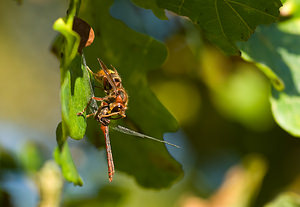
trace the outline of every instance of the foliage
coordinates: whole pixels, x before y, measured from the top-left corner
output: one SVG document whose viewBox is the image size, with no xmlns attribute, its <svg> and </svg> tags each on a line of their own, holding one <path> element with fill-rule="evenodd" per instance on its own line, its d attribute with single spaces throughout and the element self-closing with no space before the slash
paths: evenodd
<svg viewBox="0 0 300 207">
<path fill-rule="evenodd" d="M 95 64 L 97 56 L 101 58 L 104 62 L 113 64 L 122 76 L 125 87 L 130 95 L 130 107 L 128 111 L 128 119 L 119 123 L 133 127 L 145 133 L 157 137 L 162 137 L 163 133 L 176 130 L 177 126 L 176 121 L 159 102 L 147 85 L 146 73 L 160 66 L 166 58 L 166 49 L 163 44 L 146 35 L 139 34 L 113 18 L 109 14 L 110 3 L 103 1 L 94 1 L 90 0 L 80 4 L 80 1 L 71 1 L 67 17 L 56 21 L 53 28 L 61 33 L 64 37 L 64 42 L 60 36 L 58 44 L 58 54 L 62 54 L 61 63 L 61 85 L 62 123 L 58 128 L 57 139 L 59 146 L 56 150 L 55 157 L 58 163 L 62 166 L 65 177 L 71 182 L 81 185 L 82 181 L 75 168 L 66 141 L 68 136 L 74 139 L 82 139 L 86 132 L 87 125 L 85 118 L 75 115 L 84 108 L 92 92 L 90 86 L 89 76 L 82 59 L 81 55 L 77 53 L 79 42 L 79 35 L 72 30 L 73 20 L 76 15 L 88 22 L 95 29 L 96 39 L 92 46 L 84 50 L 89 66 L 95 71 L 100 67 Z M 167 1 L 141 1 L 133 0 L 135 4 L 151 10 L 161 19 L 165 19 L 164 8 L 181 15 L 186 16 L 202 31 L 206 38 L 228 54 L 238 54 L 240 48 L 245 59 L 254 61 L 261 66 L 266 74 L 274 84 L 271 101 L 273 112 L 277 122 L 284 128 L 292 134 L 299 135 L 299 111 L 297 106 L 299 97 L 296 65 L 293 55 L 297 54 L 296 44 L 297 36 L 290 33 L 296 21 L 269 26 L 261 26 L 248 42 L 235 45 L 236 41 L 246 41 L 254 31 L 257 25 L 271 23 L 277 20 L 281 3 L 277 0 L 263 2 L 259 1 L 191 1 L 187 2 L 171 0 Z M 112 147 L 115 154 L 117 169 L 133 175 L 141 185 L 158 188 L 167 186 L 182 175 L 181 166 L 169 155 L 165 148 L 151 143 L 147 144 L 129 139 L 125 143 L 120 140 L 124 135 L 113 133 Z M 95 140 L 99 133 L 97 126 L 93 125 L 88 128 L 87 134 L 90 138 Z M 145 177 L 147 173 L 152 177 Z M 130 166 L 127 160 L 131 160 Z"/>
<path fill-rule="evenodd" d="M 153 39 L 137 33 L 127 28 L 122 24 L 112 18 L 107 14 L 109 3 L 98 2 L 86 2 L 86 4 L 80 12 L 79 16 L 88 21 L 94 29 L 96 34 L 102 34 L 101 38 L 96 39 L 94 44 L 86 52 L 87 60 L 91 62 L 96 60 L 96 57 L 100 57 L 106 62 L 114 62 L 123 78 L 125 87 L 129 92 L 131 97 L 135 97 L 130 100 L 130 108 L 127 114 L 130 120 L 136 120 L 129 123 L 145 133 L 157 137 L 161 137 L 162 133 L 168 131 L 174 131 L 177 126 L 175 121 L 158 101 L 148 88 L 145 76 L 146 71 L 158 67 L 162 62 L 166 55 L 166 50 L 162 44 Z M 181 175 L 182 171 L 179 164 L 167 154 L 166 148 L 151 143 L 147 144 L 143 144 L 129 139 L 125 144 L 119 140 L 112 144 L 113 151 L 117 152 L 115 156 L 115 161 L 117 168 L 134 175 L 139 183 L 145 186 L 158 188 L 167 186 Z M 85 119 L 75 115 L 84 108 L 87 103 L 90 92 L 88 77 L 79 55 L 73 57 L 73 52 L 69 52 L 68 45 L 66 45 L 64 55 L 61 61 L 62 68 L 61 69 L 63 78 L 61 94 L 62 104 L 62 136 L 58 136 L 58 142 L 60 147 L 61 157 L 66 159 L 60 159 L 61 166 L 68 166 L 71 161 L 70 156 L 62 156 L 62 151 L 67 152 L 63 145 L 68 144 L 64 141 L 68 135 L 75 139 L 81 139 L 85 131 Z M 64 174 L 68 179 L 76 184 L 81 184 L 80 179 L 77 175 L 75 168 L 71 167 L 74 171 L 63 170 Z M 62 34 L 68 39 L 71 35 L 66 28 Z M 121 32 L 115 33 L 112 25 L 115 25 Z M 125 135 L 114 135 L 116 140 L 120 137 L 124 138 Z M 127 56 L 126 50 L 132 50 L 131 56 Z M 55 156 L 58 161 L 59 151 L 56 151 Z M 135 157 L 140 151 L 144 152 L 139 157 Z M 126 164 L 128 160 L 132 160 L 131 165 Z M 154 177 L 144 177 L 147 173 Z M 95 130 L 99 132 L 99 128 L 90 130 Z M 147 116 L 139 116 L 144 113 Z M 67 43 L 73 41 L 69 39 Z M 153 124 L 152 120 L 157 120 Z M 78 47 L 76 44 L 73 49 Z M 131 150 L 129 154 L 127 150 Z M 133 168 L 133 165 L 138 167 Z M 141 90 L 134 90 L 137 88 Z"/>
<path fill-rule="evenodd" d="M 93 188 L 93 193 L 83 195 L 74 199 L 63 201 L 64 205 L 74 206 L 95 205 L 121 205 L 127 202 L 130 190 L 138 199 L 145 199 L 145 206 L 152 206 L 158 203 L 154 192 L 136 186 L 129 178 L 133 177 L 140 186 L 157 189 L 171 187 L 172 204 L 176 205 L 181 200 L 186 201 L 183 195 L 187 192 L 197 192 L 191 198 L 202 196 L 210 199 L 203 199 L 206 206 L 223 205 L 227 202 L 217 198 L 231 198 L 232 203 L 242 206 L 256 205 L 261 207 L 274 198 L 283 188 L 287 191 L 291 191 L 298 186 L 296 177 L 300 174 L 298 142 L 289 135 L 300 136 L 299 85 L 298 59 L 299 28 L 299 0 L 283 1 L 285 7 L 279 13 L 280 1 L 238 0 L 193 1 L 175 0 L 130 0 L 117 0 L 113 1 L 97 0 L 70 0 L 67 16 L 54 22 L 53 29 L 59 32 L 52 47 L 60 61 L 61 82 L 60 86 L 61 120 L 56 129 L 57 146 L 53 153 L 55 160 L 60 166 L 65 179 L 74 184 L 82 186 L 84 177 L 85 185 L 80 189 L 86 193 L 86 187 Z M 97 151 L 105 145 L 98 121 L 75 115 L 84 108 L 93 93 L 100 97 L 104 95 L 102 90 L 87 70 L 87 64 L 95 73 L 100 69 L 96 58 L 101 58 L 106 64 L 115 66 L 121 75 L 124 86 L 129 95 L 129 106 L 126 119 L 115 121 L 110 125 L 111 142 L 117 173 L 113 184 L 103 187 L 102 172 L 89 169 L 100 166 L 103 171 L 107 167 L 101 165 L 105 157 Z M 23 172 L 32 179 L 37 176 L 46 183 L 51 180 L 43 172 L 45 160 L 41 153 L 44 147 L 30 142 L 23 146 L 19 156 L 12 156 L 10 151 L 0 147 L 0 203 L 9 206 L 14 198 L 10 197 L 11 192 L 3 183 L 7 182 L 10 173 Z M 185 146 L 181 149 L 176 151 L 161 144 L 139 139 L 112 130 L 115 125 L 121 125 L 148 135 L 173 142 L 186 136 L 191 146 Z M 81 37 L 74 30 L 74 17 L 84 19 L 95 30 L 95 41 L 91 46 L 83 49 L 83 54 L 79 48 Z M 298 195 L 288 193 L 281 196 L 265 206 L 298 206 Z M 115 5 L 122 2 L 133 7 L 134 15 L 125 9 L 123 15 L 116 15 Z M 164 28 L 170 36 L 163 43 L 153 38 L 154 31 L 159 34 Z M 240 161 L 253 152 L 260 155 L 242 166 Z M 229 176 L 224 177 L 224 182 L 217 182 L 230 167 Z M 44 187 L 49 190 L 52 186 L 42 183 L 37 188 L 42 191 Z M 278 125 L 289 133 L 288 135 L 273 123 L 271 111 Z M 83 140 L 84 136 L 98 149 L 92 154 L 94 148 Z M 168 25 L 170 29 L 155 26 L 155 22 Z M 175 134 L 165 136 L 168 132 L 176 132 L 180 123 L 181 130 Z M 60 185 L 55 201 L 59 204 Z M 186 169 L 187 163 L 193 166 L 192 172 Z M 165 197 L 166 191 L 159 191 L 160 197 Z M 57 172 L 57 181 L 62 184 L 62 179 Z M 231 57 L 223 55 L 239 55 L 241 51 L 241 57 Z M 183 155 L 189 154 L 186 159 L 182 160 Z M 169 204 L 160 202 L 161 207 Z M 286 5 L 291 5 L 290 10 L 286 9 Z M 222 50 L 221 54 L 214 46 Z M 19 39 L 12 35 L 11 39 Z M 139 27 L 134 26 L 138 21 Z"/>
<path fill-rule="evenodd" d="M 247 40 L 254 31 L 257 25 L 262 24 L 266 24 L 274 22 L 277 18 L 279 14 L 279 8 L 282 3 L 278 0 L 263 1 L 255 0 L 239 1 L 223 0 L 195 1 L 168 0 L 158 0 L 157 3 L 160 8 L 164 8 L 174 12 L 180 15 L 189 17 L 192 22 L 200 27 L 207 38 L 227 53 L 233 55 L 237 55 L 239 52 L 234 42 Z"/>
<path fill-rule="evenodd" d="M 299 16 L 300 0 L 283 0 L 279 15 L 280 1 L 235 0 L 195 1 L 155 0 L 71 1 L 68 9 L 65 1 L 0 1 L 0 7 L 2 31 L 0 35 L 2 74 L 0 78 L 1 89 L 0 168 L 0 206 L 100 206 L 139 206 L 142 202 L 144 207 L 161 206 L 231 206 L 299 206 L 300 142 L 292 136 L 299 136 L 299 74 L 298 70 Z M 95 58 L 101 58 L 108 67 L 111 63 L 119 72 L 129 96 L 127 118 L 110 123 L 110 134 L 113 154 L 117 172 L 112 183 L 108 183 L 104 141 L 98 121 L 75 115 L 82 110 L 93 93 L 100 98 L 104 95 L 101 85 L 87 72 L 86 63 L 95 73 L 100 68 Z M 121 125 L 142 133 L 180 145 L 180 149 L 140 139 L 114 131 L 114 125 Z M 73 26 L 80 17 L 94 28 L 95 42 L 82 50 L 82 34 Z M 52 48 L 60 62 L 60 75 L 58 61 L 49 54 L 49 45 L 55 32 L 59 32 Z M 56 144 L 53 135 L 56 124 L 57 149 L 52 150 Z M 49 27 L 63 13 L 67 13 L 66 17 L 60 18 L 54 23 L 53 28 Z M 60 173 L 71 183 L 65 183 Z M 241 52 L 241 56 L 227 56 Z M 53 161 L 53 156 L 61 169 Z"/>
<path fill-rule="evenodd" d="M 80 40 L 79 35 L 72 30 L 73 25 L 73 21 L 76 11 L 79 7 L 80 1 L 70 1 L 69 15 L 64 20 L 61 18 L 56 21 L 53 26 L 54 29 L 62 33 L 65 38 L 64 45 L 61 47 L 63 56 L 61 59 L 61 91 L 62 113 L 62 123 L 57 128 L 57 141 L 59 145 L 54 154 L 56 160 L 62 167 L 65 178 L 77 185 L 83 185 L 82 181 L 75 168 L 69 151 L 68 144 L 66 141 L 68 136 L 69 136 L 75 139 L 82 139 L 85 133 L 86 123 L 85 121 L 76 116 L 77 111 L 81 111 L 84 107 L 89 95 L 88 93 L 89 89 L 88 79 L 88 75 L 84 67 L 81 67 L 81 56 L 77 54 L 76 55 Z"/>
<path fill-rule="evenodd" d="M 300 76 L 298 67 L 299 65 L 299 49 L 297 46 L 300 42 L 299 36 L 300 31 L 295 29 L 299 23 L 299 19 L 291 19 L 275 25 L 275 24 L 268 26 L 262 26 L 258 28 L 256 32 L 247 43 L 239 44 L 245 58 L 258 64 L 270 79 L 274 86 L 270 99 L 272 106 L 272 111 L 278 124 L 294 136 L 300 136 L 300 110 L 300 99 L 299 95 L 300 89 Z"/>
</svg>

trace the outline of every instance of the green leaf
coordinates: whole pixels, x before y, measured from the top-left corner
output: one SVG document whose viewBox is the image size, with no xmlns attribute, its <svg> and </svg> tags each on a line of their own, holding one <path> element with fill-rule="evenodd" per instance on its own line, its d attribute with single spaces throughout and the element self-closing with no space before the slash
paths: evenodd
<svg viewBox="0 0 300 207">
<path fill-rule="evenodd" d="M 193 23 L 199 26 L 203 31 L 206 38 L 220 48 L 226 53 L 230 55 L 238 55 L 239 51 L 235 43 L 238 41 L 246 41 L 254 31 L 257 25 L 262 24 L 268 24 L 274 22 L 278 17 L 281 4 L 280 0 L 270 0 L 266 1 L 256 0 L 192 0 L 188 1 L 180 0 L 157 0 L 158 5 L 160 8 L 164 8 L 174 12 L 180 15 L 189 17 Z"/>
<path fill-rule="evenodd" d="M 284 193 L 280 195 L 275 199 L 275 200 L 270 203 L 266 205 L 264 206 L 266 207 L 299 207 L 300 205 L 300 199 L 299 195 L 298 195 L 294 193 Z"/>
<path fill-rule="evenodd" d="M 151 9 L 156 16 L 157 17 L 162 20 L 166 20 L 168 19 L 165 14 L 165 10 L 158 7 L 155 0 L 146 0 L 148 1 L 142 0 L 131 0 L 132 2 L 138 6 L 139 6 L 146 9 Z"/>
<path fill-rule="evenodd" d="M 257 66 L 263 66 L 264 72 L 267 68 L 268 74 L 273 74 L 273 78 L 271 78 L 279 90 L 273 89 L 271 98 L 272 110 L 275 119 L 280 126 L 294 136 L 300 136 L 300 74 L 299 70 L 300 60 L 300 50 L 298 46 L 300 43 L 300 31 L 298 27 L 300 20 L 296 19 L 281 23 L 277 25 L 274 24 L 270 26 L 262 26 L 257 29 L 257 33 L 251 37 L 247 43 L 240 44 L 240 47 L 243 52 L 243 57 L 249 60 L 256 61 L 259 65 Z"/>
<path fill-rule="evenodd" d="M 66 137 L 63 137 L 62 126 L 61 122 L 57 127 L 56 134 L 56 138 L 59 145 L 59 146 L 55 148 L 53 156 L 54 156 L 56 162 L 61 166 L 62 170 L 62 172 L 66 180 L 73 183 L 76 185 L 82 186 L 83 182 L 79 174 L 78 173 L 73 161 L 72 158 L 67 141 L 66 142 Z"/>
<path fill-rule="evenodd" d="M 85 1 L 79 16 L 86 21 L 93 27 L 96 36 L 94 42 L 90 47 L 85 49 L 87 63 L 92 70 L 96 71 L 100 68 L 95 58 L 100 57 L 107 65 L 112 64 L 116 67 L 122 78 L 124 86 L 129 95 L 129 108 L 127 112 L 128 119 L 126 119 L 126 123 L 130 123 L 129 127 L 148 135 L 161 138 L 163 133 L 177 130 L 177 122 L 157 99 L 150 89 L 147 83 L 146 74 L 149 71 L 159 67 L 166 58 L 167 51 L 164 45 L 150 37 L 136 32 L 130 29 L 122 22 L 111 17 L 108 10 L 113 2 L 103 0 L 99 1 L 93 0 Z M 139 183 L 146 187 L 160 188 L 168 186 L 182 175 L 182 167 L 169 154 L 165 147 L 159 143 L 153 143 L 147 140 L 140 140 L 134 137 L 118 133 L 111 133 L 111 141 L 116 169 L 126 172 L 134 176 Z M 101 133 L 99 127 L 96 127 L 98 137 Z M 125 125 L 124 121 L 121 125 Z"/>
<path fill-rule="evenodd" d="M 81 112 L 85 107 L 88 101 L 91 96 L 90 92 L 89 79 L 89 75 L 82 63 L 82 57 L 78 54 L 68 67 L 63 80 L 61 87 L 61 93 L 62 115 L 62 120 L 65 131 L 66 129 L 66 134 L 72 138 L 77 139 L 82 139 L 85 133 L 86 129 L 86 122 L 84 116 L 77 116 L 77 113 Z"/>
<path fill-rule="evenodd" d="M 72 30 L 72 22 L 68 22 L 70 23 L 68 25 L 62 18 L 58 18 L 60 19 L 56 20 L 53 26 L 53 29 L 60 32 L 65 38 L 65 45 L 63 53 L 63 58 L 61 59 L 61 63 L 62 69 L 65 69 L 65 71 L 67 67 L 75 57 L 76 56 L 78 45 L 79 47 L 80 38 L 78 34 Z"/>
<path fill-rule="evenodd" d="M 63 54 L 61 60 L 61 94 L 62 116 L 62 125 L 64 137 L 70 136 L 71 138 L 78 139 L 82 139 L 85 133 L 86 127 L 86 123 L 84 117 L 80 117 L 76 115 L 78 113 L 82 111 L 86 105 L 89 98 L 91 96 L 89 92 L 89 75 L 86 70 L 82 63 L 82 57 L 77 52 L 80 40 L 80 38 L 78 34 L 72 30 L 74 17 L 76 13 L 80 6 L 80 1 L 76 0 L 70 1 L 70 6 L 68 15 L 65 21 L 61 18 L 54 23 L 53 28 L 61 33 L 64 37 L 65 42 L 62 42 L 61 38 L 57 38 L 56 44 L 60 43 L 64 43 L 62 49 L 57 48 L 60 46 L 55 45 L 56 50 L 62 50 Z"/>
<path fill-rule="evenodd" d="M 58 126 L 56 135 L 58 146 L 54 152 L 54 157 L 57 163 L 61 166 L 63 175 L 68 181 L 72 182 L 76 185 L 83 185 L 83 182 L 77 171 L 72 159 L 71 153 L 70 153 L 67 141 L 68 136 L 75 139 L 82 139 L 86 130 L 86 123 L 83 116 L 77 116 L 77 113 L 81 112 L 85 107 L 90 96 L 89 76 L 85 68 L 82 63 L 82 56 L 77 53 L 80 41 L 80 38 L 78 34 L 72 30 L 74 17 L 80 5 L 80 0 L 72 0 L 70 4 L 68 15 L 65 19 L 60 18 L 54 23 L 53 28 L 61 33 L 64 39 L 59 36 L 56 40 L 53 48 L 58 52 L 58 56 L 62 54 L 60 67 L 61 75 L 61 95 L 62 117 L 62 121 Z"/>
<path fill-rule="evenodd" d="M 67 67 L 75 57 L 77 52 L 80 41 L 80 38 L 78 34 L 72 30 L 73 25 L 73 21 L 76 14 L 80 7 L 80 0 L 71 0 L 69 5 L 68 14 L 64 19 L 62 18 L 57 19 L 53 25 L 53 29 L 61 33 L 65 38 L 65 43 L 63 49 L 63 56 L 61 59 L 61 69 L 62 77 Z"/>
</svg>

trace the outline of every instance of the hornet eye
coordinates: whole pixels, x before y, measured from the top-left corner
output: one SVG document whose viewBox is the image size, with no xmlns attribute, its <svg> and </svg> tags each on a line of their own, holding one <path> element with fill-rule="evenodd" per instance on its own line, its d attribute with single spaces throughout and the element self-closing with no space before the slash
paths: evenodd
<svg viewBox="0 0 300 207">
<path fill-rule="evenodd" d="M 120 105 L 115 106 L 112 110 L 112 112 L 117 112 L 121 111 L 122 106 Z"/>
<path fill-rule="evenodd" d="M 122 81 L 118 78 L 114 78 L 114 82 L 118 83 Z"/>
</svg>

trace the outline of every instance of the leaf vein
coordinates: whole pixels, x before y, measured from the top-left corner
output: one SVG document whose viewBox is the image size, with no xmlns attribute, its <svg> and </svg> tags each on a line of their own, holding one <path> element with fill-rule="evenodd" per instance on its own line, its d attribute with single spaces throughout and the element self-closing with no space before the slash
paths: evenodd
<svg viewBox="0 0 300 207">
<path fill-rule="evenodd" d="M 185 0 L 182 0 L 178 8 L 178 14 L 181 14 L 181 11 L 183 6 L 185 2 Z"/>
<path fill-rule="evenodd" d="M 254 32 L 250 27 L 248 24 L 238 12 L 230 5 L 229 0 L 224 0 L 224 1 L 232 10 L 239 18 L 248 29 L 252 34 Z"/>
<path fill-rule="evenodd" d="M 225 33 L 223 29 L 219 14 L 218 8 L 217 5 L 217 0 L 215 0 L 215 7 L 217 19 L 222 33 L 225 38 L 228 39 L 228 38 Z"/>
<path fill-rule="evenodd" d="M 239 6 L 246 7 L 246 8 L 254 10 L 267 16 L 269 16 L 275 19 L 277 19 L 277 17 L 273 15 L 259 9 L 255 8 L 243 3 L 234 1 L 232 0 L 227 0 L 228 2 L 239 5 Z"/>
</svg>

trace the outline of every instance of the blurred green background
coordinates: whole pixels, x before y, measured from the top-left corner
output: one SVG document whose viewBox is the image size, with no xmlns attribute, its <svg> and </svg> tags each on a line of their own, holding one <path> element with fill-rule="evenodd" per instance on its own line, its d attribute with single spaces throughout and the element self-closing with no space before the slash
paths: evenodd
<svg viewBox="0 0 300 207">
<path fill-rule="evenodd" d="M 168 189 L 154 190 L 140 187 L 132 177 L 118 171 L 113 182 L 108 183 L 105 153 L 98 150 L 86 141 L 77 142 L 70 140 L 71 151 L 77 167 L 85 182 L 84 187 L 75 187 L 67 182 L 63 187 L 63 179 L 57 166 L 52 161 L 52 151 L 55 145 L 55 129 L 61 118 L 59 95 L 60 79 L 59 62 L 50 51 L 51 44 L 56 34 L 52 29 L 53 22 L 59 17 L 66 16 L 67 1 L 49 0 L 30 0 L 21 2 L 11 1 L 0 1 L 0 22 L 1 26 L 0 41 L 1 48 L 0 53 L 1 72 L 0 85 L 0 206 L 38 206 L 40 196 L 54 207 L 60 201 L 62 206 L 174 206 L 191 207 L 262 206 L 273 199 L 282 192 L 289 191 L 298 193 L 300 185 L 300 168 L 299 164 L 300 150 L 300 142 L 278 127 L 274 121 L 270 110 L 269 95 L 271 88 L 269 81 L 253 64 L 247 63 L 239 57 L 228 57 L 201 38 L 200 32 L 188 21 L 168 13 L 169 21 L 157 19 L 151 11 L 136 7 L 128 0 L 115 0 L 110 12 L 113 17 L 122 21 L 133 30 L 149 35 L 166 44 L 169 54 L 163 66 L 147 75 L 151 88 L 159 99 L 181 125 L 178 132 L 165 134 L 165 140 L 181 145 L 181 150 L 166 146 L 172 156 L 182 164 L 185 174 L 183 178 Z"/>
</svg>

